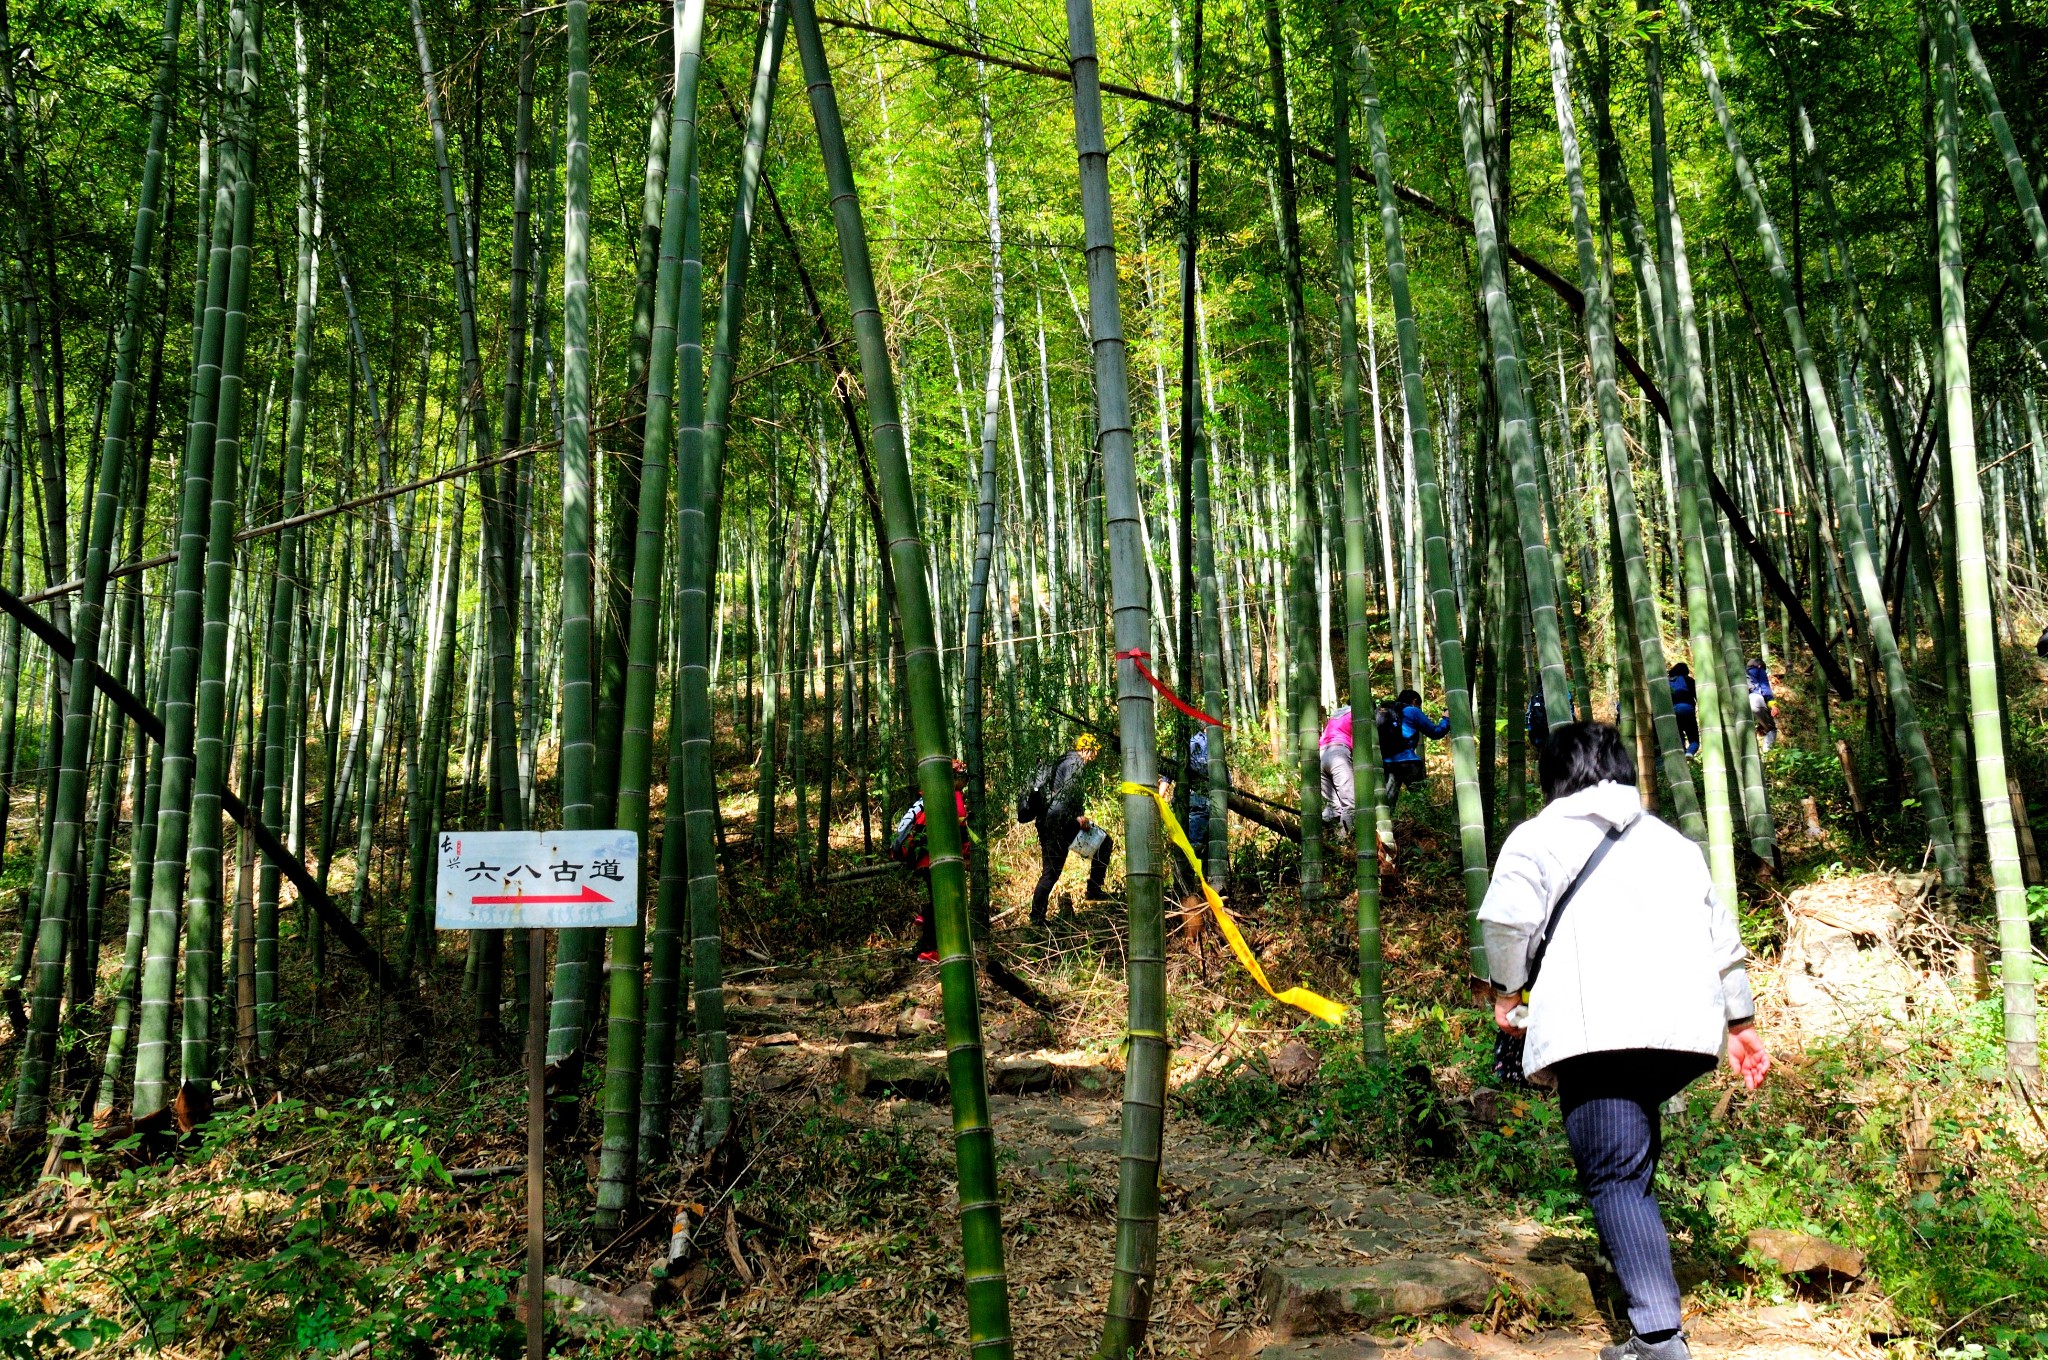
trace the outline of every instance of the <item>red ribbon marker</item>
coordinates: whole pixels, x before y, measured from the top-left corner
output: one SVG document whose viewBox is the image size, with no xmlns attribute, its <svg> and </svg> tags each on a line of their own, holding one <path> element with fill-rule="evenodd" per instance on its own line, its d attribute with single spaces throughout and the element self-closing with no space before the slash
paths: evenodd
<svg viewBox="0 0 2048 1360">
<path fill-rule="evenodd" d="M 1229 724 L 1189 705 L 1145 665 L 1143 659 L 1150 657 L 1150 653 L 1139 648 L 1115 653 L 1116 660 L 1130 660 L 1139 672 L 1159 694 L 1182 713 L 1196 720 L 1211 726 L 1228 729 Z"/>
<path fill-rule="evenodd" d="M 539 895 L 529 894 L 478 896 L 471 899 L 475 905 L 556 904 L 566 903 L 609 902 L 613 900 L 588 885 L 584 885 L 579 893 L 572 895 Z"/>
</svg>

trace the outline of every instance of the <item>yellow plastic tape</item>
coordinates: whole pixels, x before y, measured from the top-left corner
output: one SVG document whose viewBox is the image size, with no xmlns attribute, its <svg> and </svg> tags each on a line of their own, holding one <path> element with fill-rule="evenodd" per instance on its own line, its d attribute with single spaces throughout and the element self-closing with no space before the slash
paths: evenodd
<svg viewBox="0 0 2048 1360">
<path fill-rule="evenodd" d="M 1203 874 L 1200 860 L 1166 800 L 1154 789 L 1132 782 L 1122 782 L 1121 791 L 1128 796 L 1150 796 L 1157 805 L 1169 838 L 1187 860 L 1225 939 L 1239 962 L 1265 992 L 1278 1001 L 1302 1010 L 1329 1025 L 1344 1023 L 1349 1008 L 1302 987 L 1293 987 L 1284 992 L 1276 992 L 1243 937 L 1237 924 Z"/>
</svg>

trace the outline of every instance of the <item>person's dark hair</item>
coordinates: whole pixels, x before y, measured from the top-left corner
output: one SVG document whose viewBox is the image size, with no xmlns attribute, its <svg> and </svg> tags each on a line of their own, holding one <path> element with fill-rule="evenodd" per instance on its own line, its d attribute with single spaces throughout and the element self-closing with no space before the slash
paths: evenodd
<svg viewBox="0 0 2048 1360">
<path fill-rule="evenodd" d="M 1400 707 L 1415 706 L 1419 707 L 1423 701 L 1421 695 L 1413 688 L 1402 689 L 1396 697 L 1396 705 Z"/>
<path fill-rule="evenodd" d="M 1672 664 L 1668 671 L 1668 676 L 1674 678 L 1689 677 L 1690 673 L 1689 668 L 1685 662 Z"/>
<path fill-rule="evenodd" d="M 1764 669 L 1764 661 L 1759 657 L 1754 657 L 1747 663 L 1749 668 Z"/>
<path fill-rule="evenodd" d="M 1569 722 L 1553 725 L 1539 755 L 1539 779 L 1546 801 L 1564 797 L 1605 781 L 1636 785 L 1636 771 L 1615 726 L 1599 722 Z"/>
</svg>

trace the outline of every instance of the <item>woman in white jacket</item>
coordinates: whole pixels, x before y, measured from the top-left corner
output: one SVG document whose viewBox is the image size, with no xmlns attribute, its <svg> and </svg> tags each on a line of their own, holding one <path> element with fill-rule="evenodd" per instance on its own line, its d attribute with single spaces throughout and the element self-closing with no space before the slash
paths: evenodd
<svg viewBox="0 0 2048 1360">
<path fill-rule="evenodd" d="M 1624 1289 L 1633 1336 L 1602 1351 L 1603 1360 L 1685 1360 L 1690 1354 L 1680 1328 L 1680 1296 L 1654 1191 L 1662 1103 L 1713 1066 L 1724 1051 L 1752 1089 L 1762 1082 L 1770 1061 L 1756 1029 L 1743 947 L 1730 905 L 1717 899 L 1700 847 L 1641 807 L 1633 767 L 1614 726 L 1569 722 L 1552 728 L 1538 765 L 1547 806 L 1505 840 L 1481 913 L 1499 1027 L 1526 1036 L 1523 1069 L 1535 1082 L 1556 1084 L 1568 1141 L 1604 1246 Z"/>
</svg>

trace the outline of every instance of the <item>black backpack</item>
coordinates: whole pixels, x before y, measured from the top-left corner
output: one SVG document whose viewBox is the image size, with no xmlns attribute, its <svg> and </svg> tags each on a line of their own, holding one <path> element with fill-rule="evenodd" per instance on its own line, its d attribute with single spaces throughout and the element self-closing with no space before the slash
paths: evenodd
<svg viewBox="0 0 2048 1360">
<path fill-rule="evenodd" d="M 1399 711 L 1390 703 L 1382 701 L 1375 706 L 1374 723 L 1382 761 L 1392 760 L 1408 752 L 1411 747 L 1411 740 L 1403 730 L 1403 719 Z"/>
<path fill-rule="evenodd" d="M 1035 771 L 1019 794 L 1016 806 L 1016 818 L 1019 824 L 1027 824 L 1035 822 L 1045 814 L 1049 805 L 1049 789 L 1057 767 L 1057 762 L 1046 762 Z"/>
</svg>

